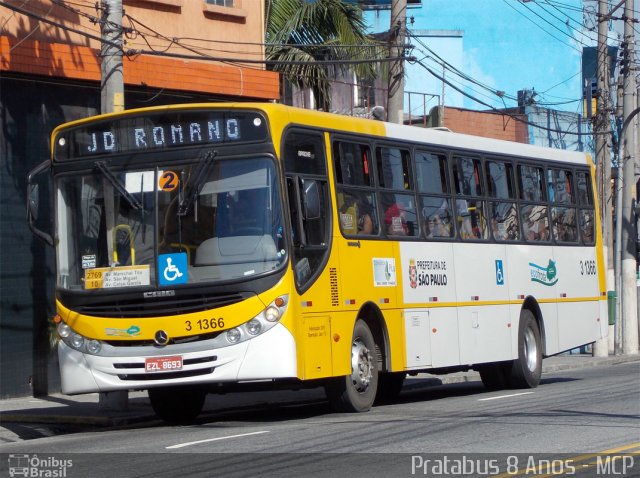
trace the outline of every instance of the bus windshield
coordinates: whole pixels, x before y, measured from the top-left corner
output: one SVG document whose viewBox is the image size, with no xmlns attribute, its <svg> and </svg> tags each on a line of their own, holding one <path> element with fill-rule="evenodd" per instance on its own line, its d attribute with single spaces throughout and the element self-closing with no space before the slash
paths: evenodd
<svg viewBox="0 0 640 478">
<path fill-rule="evenodd" d="M 144 169 L 118 169 L 99 162 L 90 174 L 60 176 L 57 182 L 58 230 L 62 231 L 57 248 L 58 262 L 58 287 L 71 290 L 106 289 L 138 286 L 156 288 L 195 283 L 213 283 L 259 275 L 279 268 L 286 260 L 280 195 L 274 161 L 266 156 L 241 159 L 214 159 L 212 155 L 191 164 L 167 165 Z"/>
</svg>

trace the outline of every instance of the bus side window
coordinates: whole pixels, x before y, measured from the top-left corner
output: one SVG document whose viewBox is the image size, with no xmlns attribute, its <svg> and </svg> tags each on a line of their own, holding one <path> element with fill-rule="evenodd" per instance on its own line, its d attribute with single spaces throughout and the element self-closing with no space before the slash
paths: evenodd
<svg viewBox="0 0 640 478">
<path fill-rule="evenodd" d="M 330 224 L 328 184 L 324 138 L 321 133 L 295 129 L 288 131 L 284 139 L 282 150 L 287 186 L 287 190 L 291 223 L 292 260 L 297 286 L 300 290 L 305 290 L 319 273 L 326 262 L 328 250 Z M 316 214 L 316 207 L 319 207 L 319 214 Z"/>
<path fill-rule="evenodd" d="M 549 225 L 547 213 L 547 206 L 539 205 L 529 205 L 521 207 L 521 214 L 525 240 L 529 242 L 536 242 L 540 241 L 545 242 L 549 240 Z"/>
<path fill-rule="evenodd" d="M 584 206 L 590 206 L 594 203 L 592 201 L 591 186 L 591 182 L 589 174 L 585 172 L 580 171 L 576 173 L 577 185 L 577 193 L 578 201 L 579 205 Z"/>
<path fill-rule="evenodd" d="M 593 211 L 585 210 L 580 210 L 579 223 L 581 236 L 583 241 L 586 245 L 590 245 L 594 244 L 595 240 L 595 230 L 594 215 Z"/>
<path fill-rule="evenodd" d="M 541 202 L 546 200 L 543 187 L 543 172 L 542 168 L 525 165 L 521 165 L 518 169 L 518 176 L 520 187 L 520 199 L 527 201 L 532 201 Z"/>
<path fill-rule="evenodd" d="M 340 141 L 334 143 L 333 150 L 336 166 L 336 183 L 351 186 L 357 186 L 370 187 L 372 179 L 370 161 L 371 156 L 369 146 L 364 144 L 359 144 Z"/>
<path fill-rule="evenodd" d="M 576 174 L 576 185 L 577 201 L 579 206 L 578 213 L 579 213 L 578 222 L 582 242 L 586 245 L 593 245 L 595 242 L 595 223 L 594 219 L 595 213 L 593 208 L 593 204 L 591 182 L 591 178 L 588 172 L 579 170 Z"/>
</svg>

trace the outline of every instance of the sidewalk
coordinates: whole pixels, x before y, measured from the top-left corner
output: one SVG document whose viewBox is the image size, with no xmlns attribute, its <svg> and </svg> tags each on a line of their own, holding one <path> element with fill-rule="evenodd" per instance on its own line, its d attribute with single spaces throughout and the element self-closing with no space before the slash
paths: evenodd
<svg viewBox="0 0 640 478">
<path fill-rule="evenodd" d="M 25 397 L 0 400 L 0 443 L 4 442 L 21 441 L 10 430 L 20 424 L 40 424 L 49 425 L 113 427 L 153 421 L 157 420 L 149 402 L 146 392 L 130 392 L 127 411 L 104 410 L 99 407 L 97 394 L 88 394 L 73 396 L 54 394 L 43 398 Z M 307 401 L 316 402 L 324 399 L 324 391 L 320 388 L 295 391 L 274 391 L 250 393 L 209 394 L 205 404 L 203 414 L 231 409 L 260 406 L 267 404 L 279 404 L 284 405 L 291 402 Z M 543 360 L 543 374 L 558 371 L 640 361 L 640 355 L 622 356 L 613 356 L 598 358 L 583 354 L 564 354 Z M 415 377 L 407 377 L 404 388 L 414 390 L 418 388 L 454 383 L 480 381 L 478 373 L 472 371 L 439 376 L 428 374 L 420 374 Z"/>
</svg>

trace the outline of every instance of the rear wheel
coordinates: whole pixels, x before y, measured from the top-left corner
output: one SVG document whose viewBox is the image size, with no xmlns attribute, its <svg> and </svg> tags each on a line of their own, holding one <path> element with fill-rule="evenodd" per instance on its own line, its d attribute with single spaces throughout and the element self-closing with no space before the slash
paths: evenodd
<svg viewBox="0 0 640 478">
<path fill-rule="evenodd" d="M 169 388 L 156 388 L 148 390 L 149 398 L 153 409 L 157 416 L 166 422 L 174 424 L 182 424 L 191 422 L 199 415 L 203 407 L 207 392 L 203 388 L 197 387 L 171 387 Z"/>
<path fill-rule="evenodd" d="M 508 388 L 509 384 L 509 377 L 511 366 L 511 362 L 501 362 L 497 363 L 492 363 L 484 365 L 478 368 L 481 380 L 486 389 L 493 391 Z"/>
<path fill-rule="evenodd" d="M 351 349 L 351 375 L 332 379 L 326 385 L 327 396 L 331 405 L 335 410 L 345 412 L 361 412 L 368 411 L 374 403 L 378 382 L 378 369 L 375 351 L 375 344 L 372 333 L 366 323 L 362 320 L 357 320 L 354 328 Z"/>
<path fill-rule="evenodd" d="M 520 315 L 518 333 L 518 358 L 513 361 L 509 378 L 509 384 L 511 388 L 533 388 L 537 387 L 540 381 L 542 369 L 542 357 L 541 336 L 538 324 L 532 312 L 527 309 L 523 309 Z"/>
</svg>

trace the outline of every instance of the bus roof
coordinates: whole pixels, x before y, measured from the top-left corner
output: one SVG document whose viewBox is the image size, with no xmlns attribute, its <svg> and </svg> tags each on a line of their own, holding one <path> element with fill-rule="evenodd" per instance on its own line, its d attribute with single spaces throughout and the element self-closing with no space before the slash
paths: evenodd
<svg viewBox="0 0 640 478">
<path fill-rule="evenodd" d="M 274 103 L 259 103 L 251 102 L 243 103 L 232 102 L 228 103 L 208 103 L 178 104 L 128 110 L 77 120 L 58 126 L 54 131 L 54 135 L 67 128 L 81 125 L 92 121 L 162 111 L 189 109 L 218 109 L 231 108 L 263 110 L 268 114 L 279 113 L 288 117 L 289 122 L 321 127 L 335 131 L 345 131 L 419 143 L 434 147 L 453 148 L 481 154 L 490 153 L 535 159 L 565 162 L 582 165 L 591 165 L 592 161 L 587 153 L 544 147 L 453 132 L 440 128 L 424 128 L 416 126 L 402 125 L 374 120 L 316 111 Z"/>
</svg>

